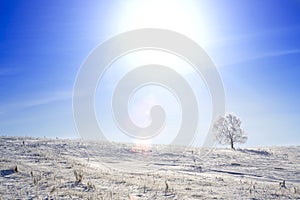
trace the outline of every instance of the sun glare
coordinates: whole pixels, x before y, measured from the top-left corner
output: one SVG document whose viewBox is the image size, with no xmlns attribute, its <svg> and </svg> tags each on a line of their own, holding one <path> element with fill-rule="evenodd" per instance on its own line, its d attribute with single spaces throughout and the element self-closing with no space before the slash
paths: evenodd
<svg viewBox="0 0 300 200">
<path fill-rule="evenodd" d="M 113 18 L 110 23 L 114 35 L 124 32 L 142 28 L 158 28 L 172 30 L 188 37 L 196 42 L 205 49 L 211 38 L 215 37 L 211 33 L 208 12 L 203 2 L 188 0 L 131 0 L 121 2 L 118 7 L 112 13 Z M 171 68 L 183 76 L 195 92 L 200 112 L 199 120 L 202 121 L 198 131 L 205 134 L 198 134 L 201 141 L 203 140 L 208 129 L 211 115 L 211 108 L 210 95 L 203 80 L 198 75 L 193 67 L 183 59 L 168 52 L 153 50 L 141 50 L 126 55 L 120 58 L 110 66 L 110 70 L 106 71 L 105 77 L 100 84 L 114 88 L 117 82 L 127 73 L 138 66 L 149 64 L 157 64 L 167 66 Z M 165 110 L 167 114 L 166 126 L 162 132 L 149 141 L 138 140 L 134 142 L 136 145 L 132 151 L 143 151 L 148 148 L 149 144 L 160 143 L 168 144 L 174 140 L 180 127 L 181 119 L 180 106 L 174 96 L 165 89 L 164 92 L 156 88 L 147 87 L 141 90 L 133 96 L 133 105 L 129 104 L 129 111 L 131 120 L 138 126 L 143 127 L 148 126 L 151 122 L 147 114 L 152 106 L 156 105 L 161 105 Z M 108 98 L 104 106 L 96 105 L 97 115 L 99 122 L 106 120 L 114 122 L 111 116 L 103 116 L 102 113 L 110 113 L 110 102 Z M 117 141 L 121 141 L 131 139 L 111 125 L 112 123 L 102 123 L 102 129 L 107 129 L 109 133 L 118 133 Z M 117 138 L 112 134 L 104 135 L 110 140 L 114 140 Z M 103 98 L 96 100 L 96 102 L 104 102 Z M 99 99 L 104 95 L 98 94 Z M 108 95 L 112 97 L 112 92 Z M 149 102 L 150 98 L 154 102 Z M 153 94 L 154 97 L 148 97 Z"/>
<path fill-rule="evenodd" d="M 122 32 L 134 29 L 143 28 L 160 28 L 172 30 L 184 34 L 192 39 L 197 41 L 201 45 L 205 45 L 210 40 L 211 36 L 209 29 L 210 28 L 208 19 L 209 19 L 208 13 L 205 9 L 205 6 L 200 4 L 200 2 L 190 0 L 186 1 L 172 0 L 130 0 L 132 1 L 127 1 L 120 5 L 116 13 L 113 25 L 118 29 L 118 32 Z"/>
</svg>

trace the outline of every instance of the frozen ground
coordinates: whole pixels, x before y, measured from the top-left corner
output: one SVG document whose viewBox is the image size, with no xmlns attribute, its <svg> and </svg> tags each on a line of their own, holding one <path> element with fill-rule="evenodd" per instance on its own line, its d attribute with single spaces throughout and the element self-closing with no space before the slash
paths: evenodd
<svg viewBox="0 0 300 200">
<path fill-rule="evenodd" d="M 294 147 L 278 147 L 239 149 L 235 151 L 228 149 L 214 149 L 205 158 L 199 155 L 204 151 L 200 149 L 190 149 L 185 152 L 180 148 L 165 149 L 161 146 L 156 146 L 151 148 L 135 147 L 128 144 L 90 143 L 84 143 L 74 140 L 63 140 L 9 137 L 0 137 L 0 199 L 126 199 L 130 200 L 147 199 L 300 199 L 300 146 Z"/>
</svg>

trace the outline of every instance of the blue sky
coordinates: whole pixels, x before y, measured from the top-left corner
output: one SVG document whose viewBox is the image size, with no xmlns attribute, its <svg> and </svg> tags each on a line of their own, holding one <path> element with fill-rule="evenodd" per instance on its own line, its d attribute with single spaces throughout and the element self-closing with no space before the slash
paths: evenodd
<svg viewBox="0 0 300 200">
<path fill-rule="evenodd" d="M 1 0 L 0 5 L 0 135 L 23 135 L 42 137 L 77 137 L 72 112 L 72 91 L 77 72 L 84 60 L 95 47 L 110 37 L 129 30 L 149 27 L 170 29 L 184 34 L 199 43 L 206 51 L 215 63 L 219 70 L 224 83 L 226 95 L 226 110 L 237 114 L 243 120 L 243 126 L 249 135 L 248 146 L 276 145 L 300 145 L 300 108 L 299 104 L 300 86 L 300 0 L 248 0 L 244 1 L 234 0 L 202 0 L 196 1 L 190 0 L 184 1 L 157 0 L 149 1 L 145 0 L 81 1 L 9 1 Z"/>
</svg>

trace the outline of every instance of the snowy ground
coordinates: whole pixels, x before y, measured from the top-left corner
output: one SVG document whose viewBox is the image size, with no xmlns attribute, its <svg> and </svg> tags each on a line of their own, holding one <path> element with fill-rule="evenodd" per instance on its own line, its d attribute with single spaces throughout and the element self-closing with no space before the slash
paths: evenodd
<svg viewBox="0 0 300 200">
<path fill-rule="evenodd" d="M 279 147 L 240 149 L 235 151 L 228 149 L 214 149 L 205 158 L 199 155 L 204 151 L 200 149 L 190 149 L 185 152 L 179 147 L 174 147 L 172 151 L 161 146 L 156 146 L 149 149 L 136 148 L 128 144 L 107 144 L 83 143 L 79 141 L 28 138 L 0 137 L 0 199 L 126 199 L 130 200 L 147 199 L 300 199 L 300 147 Z M 283 187 L 282 181 L 286 181 Z"/>
</svg>

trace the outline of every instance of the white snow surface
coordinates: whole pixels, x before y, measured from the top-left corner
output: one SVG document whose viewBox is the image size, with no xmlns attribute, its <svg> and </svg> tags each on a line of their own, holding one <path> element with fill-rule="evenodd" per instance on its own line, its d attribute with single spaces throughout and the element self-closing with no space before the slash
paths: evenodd
<svg viewBox="0 0 300 200">
<path fill-rule="evenodd" d="M 280 147 L 268 147 L 239 149 L 233 150 L 225 148 L 210 149 L 174 147 L 166 148 L 162 145 L 156 145 L 145 148 L 137 147 L 131 144 L 100 142 L 85 142 L 78 140 L 69 140 L 22 137 L 10 137 L 0 136 L 0 199 L 116 199 L 136 200 L 141 199 L 281 199 L 300 199 L 300 146 Z M 75 174 L 82 175 L 81 181 L 76 180 Z M 206 156 L 202 156 L 203 152 L 208 152 Z"/>
</svg>

